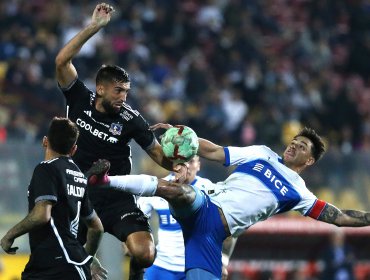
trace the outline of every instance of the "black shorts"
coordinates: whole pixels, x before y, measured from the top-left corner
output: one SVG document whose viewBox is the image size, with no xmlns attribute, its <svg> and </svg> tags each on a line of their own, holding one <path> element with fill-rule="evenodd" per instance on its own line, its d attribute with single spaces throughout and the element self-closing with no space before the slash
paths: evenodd
<svg viewBox="0 0 370 280">
<path fill-rule="evenodd" d="M 60 264 L 50 267 L 36 267 L 27 265 L 25 269 L 22 273 L 21 280 L 41 280 L 39 279 L 48 280 L 92 280 L 90 266 L 90 261 L 84 265 L 79 266 L 72 264 L 64 263 L 66 264 Z"/>
<path fill-rule="evenodd" d="M 101 220 L 104 227 L 104 231 L 110 233 L 122 242 L 126 242 L 128 236 L 132 233 L 142 231 L 151 232 L 151 230 L 148 217 L 141 211 L 135 203 L 123 203 L 114 207 L 103 208 L 95 207 L 95 210 Z M 81 222 L 79 226 L 78 238 L 82 244 L 86 244 L 86 239 L 87 227 Z"/>
</svg>

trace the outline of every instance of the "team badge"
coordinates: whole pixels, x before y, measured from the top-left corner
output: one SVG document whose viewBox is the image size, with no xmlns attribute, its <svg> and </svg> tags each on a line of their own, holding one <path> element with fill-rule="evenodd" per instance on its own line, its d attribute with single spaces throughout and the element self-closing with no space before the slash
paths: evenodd
<svg viewBox="0 0 370 280">
<path fill-rule="evenodd" d="M 122 126 L 121 124 L 113 123 L 112 123 L 110 127 L 109 132 L 110 132 L 114 135 L 121 135 L 122 130 Z"/>
</svg>

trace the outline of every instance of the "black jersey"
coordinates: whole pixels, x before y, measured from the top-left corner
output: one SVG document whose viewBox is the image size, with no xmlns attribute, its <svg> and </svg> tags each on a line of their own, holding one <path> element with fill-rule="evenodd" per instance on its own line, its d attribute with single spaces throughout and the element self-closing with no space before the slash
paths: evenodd
<svg viewBox="0 0 370 280">
<path fill-rule="evenodd" d="M 31 252 L 30 261 L 28 265 L 32 267 L 45 267 L 54 265 L 60 263 L 61 259 L 67 263 L 79 265 L 85 264 L 91 258 L 77 239 L 77 234 L 80 217 L 88 217 L 93 215 L 94 211 L 87 195 L 86 189 L 87 179 L 70 157 L 63 156 L 52 160 L 41 162 L 35 169 L 28 190 L 29 212 L 33 209 L 36 203 L 43 200 L 48 200 L 54 202 L 51 212 L 51 218 L 50 222 L 36 229 L 29 232 L 29 237 Z"/>
<path fill-rule="evenodd" d="M 110 175 L 125 175 L 130 173 L 131 169 L 131 149 L 129 143 L 133 139 L 145 150 L 149 149 L 154 143 L 155 139 L 153 132 L 149 129 L 149 125 L 137 110 L 132 109 L 129 105 L 125 104 L 121 108 L 120 112 L 115 115 L 102 114 L 95 109 L 95 93 L 88 89 L 82 81 L 78 79 L 67 89 L 62 89 L 67 101 L 67 116 L 79 126 L 80 134 L 77 144 L 78 148 L 76 153 L 73 158 L 82 171 L 86 172 L 96 160 L 105 158 L 111 162 Z M 115 190 L 110 189 L 92 188 L 88 190 L 90 198 L 99 215 L 100 209 L 114 208 L 123 202 L 134 201 L 133 195 Z"/>
</svg>

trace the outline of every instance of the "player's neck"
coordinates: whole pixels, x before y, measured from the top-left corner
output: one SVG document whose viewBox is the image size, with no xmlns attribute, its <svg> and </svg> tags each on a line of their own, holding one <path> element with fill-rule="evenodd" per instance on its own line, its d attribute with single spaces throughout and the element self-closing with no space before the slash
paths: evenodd
<svg viewBox="0 0 370 280">
<path fill-rule="evenodd" d="M 290 165 L 289 163 L 285 163 L 286 166 L 292 170 L 299 174 L 304 170 L 306 166 L 302 166 Z"/>
<path fill-rule="evenodd" d="M 46 149 L 45 154 L 44 160 L 47 161 L 63 156 L 67 157 L 71 155 L 68 154 L 68 155 L 61 154 L 54 151 L 50 149 Z"/>
</svg>

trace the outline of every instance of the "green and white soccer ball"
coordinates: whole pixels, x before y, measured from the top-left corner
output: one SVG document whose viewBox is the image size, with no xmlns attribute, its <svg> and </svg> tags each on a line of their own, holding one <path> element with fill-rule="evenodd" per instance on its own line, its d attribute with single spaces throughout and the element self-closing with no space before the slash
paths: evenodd
<svg viewBox="0 0 370 280">
<path fill-rule="evenodd" d="M 161 145 L 165 156 L 175 163 L 183 163 L 188 161 L 192 159 L 197 153 L 199 147 L 199 143 L 197 135 L 190 127 L 178 125 L 171 128 L 167 130 L 164 134 L 161 139 Z"/>
</svg>

